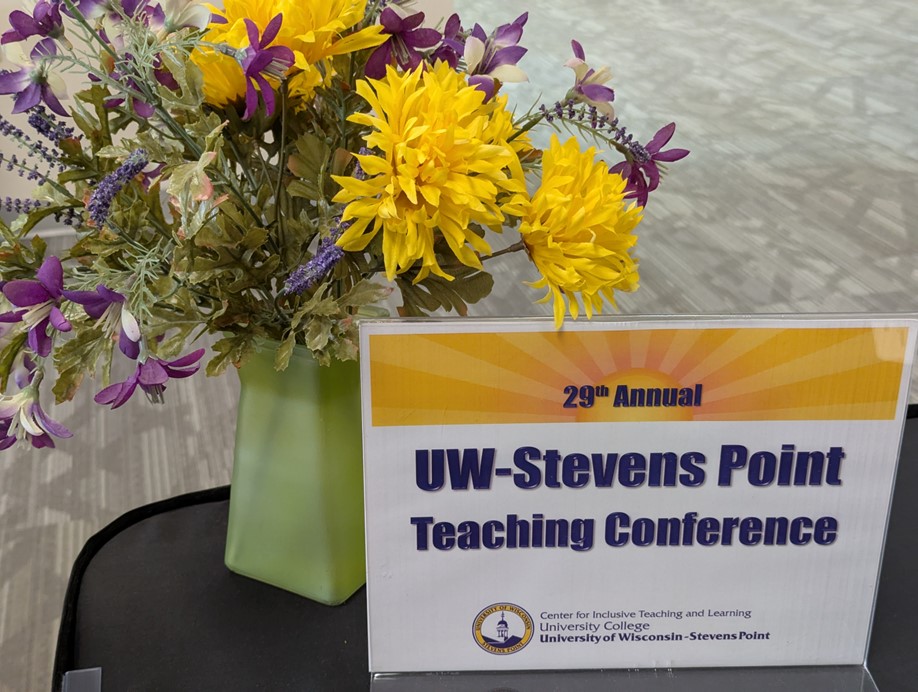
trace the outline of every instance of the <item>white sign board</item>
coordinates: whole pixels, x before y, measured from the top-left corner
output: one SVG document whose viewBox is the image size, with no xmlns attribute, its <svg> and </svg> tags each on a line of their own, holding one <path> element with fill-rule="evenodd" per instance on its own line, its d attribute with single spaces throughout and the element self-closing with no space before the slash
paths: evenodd
<svg viewBox="0 0 918 692">
<path fill-rule="evenodd" d="M 542 320 L 379 321 L 361 325 L 370 666 L 373 672 L 859 664 L 865 657 L 904 416 L 918 322 L 907 318 L 611 320 L 567 323 L 559 333 Z"/>
</svg>

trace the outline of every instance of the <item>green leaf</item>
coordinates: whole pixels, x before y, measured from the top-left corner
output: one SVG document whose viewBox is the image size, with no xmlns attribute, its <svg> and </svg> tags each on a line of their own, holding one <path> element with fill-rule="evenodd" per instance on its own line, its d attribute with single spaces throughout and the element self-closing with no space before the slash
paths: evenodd
<svg viewBox="0 0 918 692">
<path fill-rule="evenodd" d="M 304 318 L 308 316 L 331 316 L 339 313 L 339 308 L 337 302 L 333 299 L 324 297 L 328 287 L 327 283 L 319 286 L 314 294 L 296 310 L 291 320 L 291 328 L 296 329 Z"/>
<path fill-rule="evenodd" d="M 94 170 L 79 170 L 75 169 L 62 172 L 58 177 L 58 182 L 63 183 L 72 182 L 90 179 L 99 177 L 99 172 Z"/>
<path fill-rule="evenodd" d="M 231 363 L 239 369 L 247 362 L 254 352 L 255 345 L 253 337 L 249 334 L 239 334 L 225 337 L 216 342 L 212 348 L 218 354 L 209 361 L 206 367 L 206 375 L 211 376 L 216 376 L 224 373 Z"/>
<path fill-rule="evenodd" d="M 456 272 L 453 282 L 431 274 L 421 284 L 413 285 L 406 279 L 397 279 L 404 303 L 398 310 L 402 316 L 423 316 L 442 308 L 448 312 L 454 310 L 461 316 L 467 316 L 468 304 L 474 304 L 490 294 L 493 287 L 493 278 L 489 273 L 469 268 L 464 268 Z"/>
<path fill-rule="evenodd" d="M 274 369 L 279 372 L 286 370 L 293 352 L 296 341 L 295 334 L 292 329 L 280 344 L 275 356 Z"/>
<path fill-rule="evenodd" d="M 288 159 L 288 168 L 295 175 L 305 178 L 315 178 L 329 156 L 329 147 L 323 140 L 311 133 L 307 133 L 300 136 L 294 143 L 296 150 Z"/>
<path fill-rule="evenodd" d="M 295 142 L 296 151 L 289 156 L 287 162 L 288 170 L 297 178 L 286 185 L 288 194 L 294 197 L 301 197 L 313 200 L 320 200 L 325 198 L 321 189 L 320 178 L 332 154 L 328 145 L 324 140 L 311 133 L 307 133 L 300 136 Z"/>
<path fill-rule="evenodd" d="M 106 231 L 95 234 L 87 235 L 80 239 L 71 247 L 70 254 L 71 258 L 88 257 L 104 258 L 130 249 L 128 243 L 122 238 Z"/>
<path fill-rule="evenodd" d="M 136 138 L 139 145 L 147 151 L 151 161 L 163 162 L 169 165 L 178 165 L 184 161 L 184 147 L 174 140 L 164 137 L 159 133 L 152 130 L 145 130 L 137 134 Z"/>
<path fill-rule="evenodd" d="M 19 239 L 13 234 L 8 224 L 0 217 L 0 235 L 2 235 L 4 239 L 11 243 L 12 243 Z"/>
<path fill-rule="evenodd" d="M 334 153 L 331 163 L 330 172 L 333 175 L 342 176 L 346 174 L 347 170 L 354 158 L 353 154 L 345 149 L 339 147 Z"/>
<path fill-rule="evenodd" d="M 194 236 L 194 244 L 198 247 L 204 248 L 237 247 L 244 237 L 233 224 L 225 223 L 222 218 L 218 218 L 216 222 L 204 225 Z"/>
<path fill-rule="evenodd" d="M 223 132 L 228 123 L 225 121 L 221 121 L 213 127 L 211 131 L 205 136 L 205 151 L 220 151 L 222 148 L 224 139 Z"/>
<path fill-rule="evenodd" d="M 173 278 L 168 275 L 163 275 L 147 281 L 146 285 L 151 294 L 158 298 L 164 298 L 173 294 L 176 288 L 176 284 Z"/>
<path fill-rule="evenodd" d="M 263 228 L 255 228 L 253 227 L 248 230 L 242 240 L 242 245 L 248 249 L 256 249 L 264 245 L 268 237 L 268 231 Z"/>
<path fill-rule="evenodd" d="M 226 287 L 226 291 L 231 294 L 239 292 L 247 288 L 251 288 L 262 287 L 269 284 L 270 280 L 280 263 L 280 258 L 275 255 L 268 258 L 265 262 L 258 266 L 251 268 L 247 273 L 241 269 L 245 264 L 244 260 L 237 260 L 235 270 L 238 278 Z"/>
<path fill-rule="evenodd" d="M 58 146 L 63 154 L 70 159 L 82 157 L 82 147 L 79 140 L 75 137 L 60 140 Z"/>
<path fill-rule="evenodd" d="M 338 299 L 338 304 L 343 308 L 352 307 L 357 308 L 378 303 L 386 299 L 393 291 L 392 287 L 373 283 L 367 280 L 363 280 L 354 285 L 348 292 Z"/>
<path fill-rule="evenodd" d="M 43 207 L 31 212 L 26 216 L 20 216 L 13 225 L 17 233 L 21 236 L 25 235 L 44 219 L 57 213 L 65 211 L 71 207 L 71 205 L 56 205 Z"/>
<path fill-rule="evenodd" d="M 128 157 L 132 152 L 132 150 L 118 145 L 107 145 L 96 151 L 96 155 L 98 158 L 109 159 L 117 159 L 122 160 Z"/>
<path fill-rule="evenodd" d="M 43 259 L 45 257 L 47 250 L 47 244 L 45 240 L 39 236 L 34 236 L 31 241 L 31 245 L 34 252 L 36 261 Z"/>
<path fill-rule="evenodd" d="M 158 53 L 163 62 L 163 66 L 172 74 L 179 86 L 178 92 L 160 84 L 159 95 L 166 107 L 170 109 L 180 109 L 190 111 L 198 111 L 203 101 L 203 76 L 199 68 L 183 54 L 178 51 L 165 50 Z"/>
<path fill-rule="evenodd" d="M 213 152 L 205 152 L 198 161 L 178 165 L 172 169 L 167 190 L 171 197 L 182 202 L 197 200 L 209 199 L 213 194 L 213 188 L 209 177 L 204 170 L 212 164 L 217 154 Z"/>
<path fill-rule="evenodd" d="M 85 378 L 85 373 L 77 369 L 71 369 L 60 373 L 52 389 L 57 404 L 72 400 Z"/>
<path fill-rule="evenodd" d="M 173 207 L 178 211 L 181 221 L 180 227 L 184 238 L 192 238 L 203 228 L 213 222 L 212 218 L 217 204 L 213 183 L 206 170 L 217 157 L 217 152 L 204 152 L 198 161 L 178 165 L 172 169 L 167 188 Z"/>
<path fill-rule="evenodd" d="M 73 398 L 86 374 L 95 372 L 99 359 L 105 356 L 107 361 L 111 360 L 114 341 L 99 328 L 74 324 L 75 337 L 65 342 L 54 350 L 54 363 L 59 375 L 53 389 L 58 404 Z"/>
<path fill-rule="evenodd" d="M 398 309 L 400 316 L 411 317 L 416 317 L 425 316 L 441 307 L 441 303 L 432 297 L 428 291 L 422 290 L 422 287 L 412 285 L 411 282 L 397 277 L 396 281 L 402 297 L 403 305 Z"/>
<path fill-rule="evenodd" d="M 172 326 L 167 322 L 164 326 L 163 333 L 177 329 L 176 333 L 169 336 L 156 345 L 155 353 L 158 357 L 167 359 L 176 357 L 184 352 L 186 345 L 191 333 L 196 325 L 192 324 L 187 324 L 176 327 Z M 150 330 L 149 337 L 157 336 L 158 330 Z"/>
<path fill-rule="evenodd" d="M 99 127 L 98 134 L 101 145 L 111 144 L 111 133 L 109 125 L 109 119 L 110 113 L 105 104 L 110 95 L 107 89 L 95 83 L 90 89 L 75 94 L 77 99 L 93 105 L 96 117 L 98 119 Z M 93 146 L 94 151 L 101 147 Z"/>
<path fill-rule="evenodd" d="M 71 114 L 77 126 L 90 141 L 92 150 L 95 151 L 101 148 L 107 143 L 103 135 L 102 128 L 99 122 L 85 107 L 81 102 L 89 100 L 88 98 L 83 98 L 77 93 L 77 98 L 71 99 L 70 108 Z"/>
<path fill-rule="evenodd" d="M 324 197 L 315 182 L 310 180 L 296 179 L 287 184 L 287 193 L 292 197 L 298 197 L 316 201 L 320 200 Z"/>
<path fill-rule="evenodd" d="M 0 392 L 5 391 L 7 386 L 13 363 L 16 357 L 24 346 L 27 339 L 27 332 L 23 331 L 19 334 L 15 335 L 0 353 Z"/>
<path fill-rule="evenodd" d="M 333 324 L 330 320 L 324 319 L 314 319 L 310 321 L 304 334 L 307 347 L 314 352 L 320 351 L 324 350 L 330 340 Z"/>
<path fill-rule="evenodd" d="M 336 342 L 336 347 L 335 354 L 338 359 L 344 361 L 358 360 L 358 344 L 356 339 L 349 336 L 340 338 Z"/>
</svg>

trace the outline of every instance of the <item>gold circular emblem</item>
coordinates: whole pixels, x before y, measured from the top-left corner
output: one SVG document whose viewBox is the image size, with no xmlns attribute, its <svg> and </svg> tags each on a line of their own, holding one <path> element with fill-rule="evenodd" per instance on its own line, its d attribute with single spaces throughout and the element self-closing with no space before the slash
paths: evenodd
<svg viewBox="0 0 918 692">
<path fill-rule="evenodd" d="M 484 608 L 475 618 L 473 624 L 473 635 L 476 642 L 481 648 L 490 653 L 497 655 L 505 655 L 515 653 L 525 647 L 533 637 L 533 620 L 526 610 L 512 603 L 497 603 Z"/>
</svg>

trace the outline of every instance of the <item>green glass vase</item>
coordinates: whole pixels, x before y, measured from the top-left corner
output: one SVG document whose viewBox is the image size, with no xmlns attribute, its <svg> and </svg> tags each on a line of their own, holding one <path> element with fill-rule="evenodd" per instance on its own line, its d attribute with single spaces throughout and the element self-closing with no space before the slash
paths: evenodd
<svg viewBox="0 0 918 692">
<path fill-rule="evenodd" d="M 232 571 L 332 606 L 343 602 L 365 583 L 360 387 L 358 363 L 334 361 L 331 366 L 320 366 L 305 347 L 296 346 L 288 368 L 281 373 L 274 371 L 274 344 L 265 346 L 238 371 L 241 382 L 225 561 Z"/>
</svg>

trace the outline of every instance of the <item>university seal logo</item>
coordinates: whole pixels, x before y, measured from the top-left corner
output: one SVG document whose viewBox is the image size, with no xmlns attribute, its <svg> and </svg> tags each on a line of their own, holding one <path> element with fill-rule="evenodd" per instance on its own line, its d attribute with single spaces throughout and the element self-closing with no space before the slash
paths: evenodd
<svg viewBox="0 0 918 692">
<path fill-rule="evenodd" d="M 473 622 L 473 636 L 477 644 L 487 652 L 498 655 L 512 654 L 524 648 L 531 641 L 533 634 L 533 621 L 528 612 L 519 606 L 509 603 L 497 603 L 487 607 L 478 613 Z"/>
</svg>

